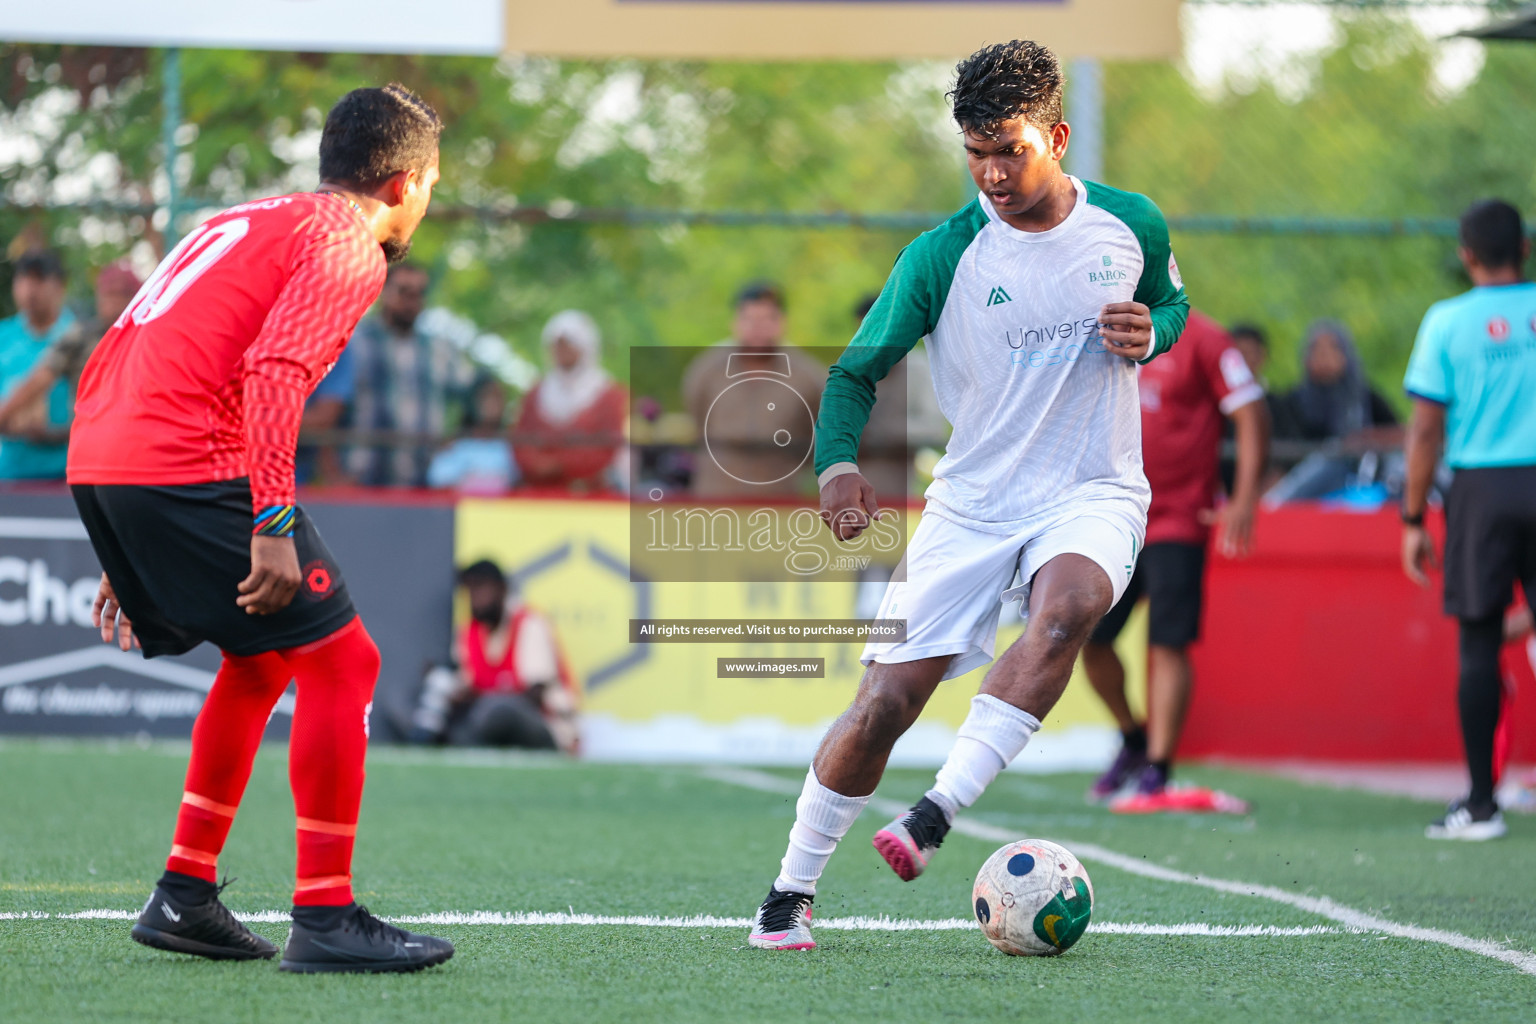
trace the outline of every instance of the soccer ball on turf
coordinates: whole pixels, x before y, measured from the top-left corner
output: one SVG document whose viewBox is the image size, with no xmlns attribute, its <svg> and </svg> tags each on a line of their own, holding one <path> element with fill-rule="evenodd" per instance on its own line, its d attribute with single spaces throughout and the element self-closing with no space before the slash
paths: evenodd
<svg viewBox="0 0 1536 1024">
<path fill-rule="evenodd" d="M 978 872 L 973 889 L 973 909 L 983 933 L 995 947 L 1013 956 L 1053 956 L 1065 952 L 1082 936 L 1090 921 L 1094 891 L 1085 869 L 1071 853 L 1059 845 L 1043 840 L 1030 839 L 1009 843 L 992 854 Z"/>
</svg>

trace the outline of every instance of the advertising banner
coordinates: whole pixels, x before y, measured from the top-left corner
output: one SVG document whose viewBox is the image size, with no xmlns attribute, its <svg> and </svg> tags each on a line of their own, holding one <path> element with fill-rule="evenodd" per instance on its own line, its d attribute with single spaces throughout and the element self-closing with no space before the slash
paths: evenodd
<svg viewBox="0 0 1536 1024">
<path fill-rule="evenodd" d="M 102 643 L 90 620 L 101 570 L 68 494 L 0 494 L 0 734 L 187 737 L 220 662 L 218 651 L 205 644 L 181 657 L 147 659 Z M 344 570 L 353 599 L 381 651 L 383 667 L 375 702 L 373 736 L 386 739 L 398 734 L 428 665 L 444 662 L 448 653 L 451 607 L 453 510 L 448 506 L 391 506 L 337 503 L 306 505 Z M 293 706 L 291 692 L 279 702 L 268 729 L 268 739 L 286 739 Z"/>
<path fill-rule="evenodd" d="M 1028 37 L 1049 44 L 1062 58 L 1170 59 L 1180 51 L 1179 0 L 742 0 L 438 0 L 428 9 L 405 0 L 248 0 L 240 4 L 209 3 L 205 0 L 148 0 L 112 5 L 89 0 L 57 0 L 47 5 L 0 4 L 0 40 L 138 46 L 174 46 L 311 51 L 494 55 L 500 51 L 552 56 L 717 59 L 956 59 L 988 43 Z"/>
<path fill-rule="evenodd" d="M 1025 37 L 1050 45 L 1062 58 L 1171 59 L 1180 52 L 1179 0 L 851 0 L 560 0 L 505 0 L 506 51 L 563 56 L 623 56 L 706 59 L 863 59 L 926 58 L 956 59 L 990 43 Z"/>
<path fill-rule="evenodd" d="M 584 690 L 584 753 L 595 759 L 807 764 L 827 725 L 849 704 L 860 678 L 862 641 L 840 634 L 848 621 L 873 619 L 884 585 L 878 580 L 699 582 L 632 579 L 628 557 L 630 513 L 625 501 L 470 500 L 460 503 L 457 533 L 458 563 L 488 557 L 516 575 L 528 604 L 549 617 Z M 1074 682 L 1018 766 L 1099 768 L 1113 753 L 1117 735 L 1083 679 Z M 941 686 L 920 721 L 897 746 L 892 764 L 929 765 L 942 762 L 985 671 L 980 670 Z M 1145 632 L 1138 615 L 1120 640 L 1135 691 L 1144 686 Z M 996 649 L 1003 650 L 1022 630 L 1017 615 L 1006 610 Z M 905 518 L 915 527 L 918 509 L 912 507 Z M 700 630 L 717 631 L 702 642 Z"/>
</svg>

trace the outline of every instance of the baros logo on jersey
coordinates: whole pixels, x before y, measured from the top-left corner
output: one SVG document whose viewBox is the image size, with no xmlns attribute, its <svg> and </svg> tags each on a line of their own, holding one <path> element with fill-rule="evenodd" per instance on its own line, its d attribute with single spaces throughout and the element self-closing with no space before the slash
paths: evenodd
<svg viewBox="0 0 1536 1024">
<path fill-rule="evenodd" d="M 1089 270 L 1087 277 L 1088 281 L 1101 287 L 1111 287 L 1120 282 L 1128 280 L 1128 274 L 1123 270 L 1114 268 L 1112 257 L 1106 254 L 1101 257 L 1103 270 Z"/>
<path fill-rule="evenodd" d="M 1182 289 L 1183 285 L 1182 278 L 1175 258 L 1170 250 L 1170 256 L 1168 268 L 1169 277 L 1170 281 L 1176 290 Z"/>
<path fill-rule="evenodd" d="M 1494 341 L 1501 342 L 1508 340 L 1511 330 L 1508 320 L 1501 316 L 1495 316 L 1487 323 L 1487 332 Z M 1533 318 L 1533 323 L 1536 323 L 1536 318 Z"/>
</svg>

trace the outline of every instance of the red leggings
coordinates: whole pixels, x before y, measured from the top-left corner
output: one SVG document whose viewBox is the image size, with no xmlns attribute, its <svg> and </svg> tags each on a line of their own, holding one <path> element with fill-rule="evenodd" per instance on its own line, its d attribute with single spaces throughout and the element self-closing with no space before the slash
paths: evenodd
<svg viewBox="0 0 1536 1024">
<path fill-rule="evenodd" d="M 250 656 L 226 655 L 193 729 L 191 760 L 167 870 L 215 881 L 217 861 L 251 772 L 253 760 L 272 711 L 292 678 L 298 684 L 290 743 L 290 779 L 297 815 L 297 877 L 294 900 L 297 905 L 344 905 L 352 901 L 350 867 L 364 780 L 369 716 L 380 663 L 378 650 L 358 618 L 334 633 L 309 645 Z"/>
</svg>

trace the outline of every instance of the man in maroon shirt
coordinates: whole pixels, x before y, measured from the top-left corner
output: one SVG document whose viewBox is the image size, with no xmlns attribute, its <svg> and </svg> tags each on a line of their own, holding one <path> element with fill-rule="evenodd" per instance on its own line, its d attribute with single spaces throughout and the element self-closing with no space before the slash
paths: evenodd
<svg viewBox="0 0 1536 1024">
<path fill-rule="evenodd" d="M 1187 711 L 1192 683 L 1187 647 L 1199 636 L 1206 548 L 1212 523 L 1218 526 L 1217 545 L 1229 557 L 1247 554 L 1261 479 L 1268 452 L 1269 423 L 1263 390 L 1227 334 L 1212 320 L 1193 310 L 1179 343 L 1170 352 L 1140 368 L 1139 383 L 1142 417 L 1144 466 L 1152 494 L 1145 545 L 1128 590 L 1097 627 L 1082 653 L 1087 676 L 1122 730 L 1123 746 L 1115 761 L 1089 792 L 1094 800 L 1106 800 L 1130 788 L 1129 800 L 1111 806 L 1126 810 L 1161 810 L 1170 768 Z M 1136 721 L 1126 699 L 1124 669 L 1112 646 L 1139 598 L 1147 596 L 1150 604 L 1148 710 L 1146 725 Z M 1233 421 L 1238 452 L 1232 499 L 1216 509 L 1223 416 Z"/>
<path fill-rule="evenodd" d="M 271 710 L 292 679 L 298 683 L 289 761 L 299 827 L 293 921 L 281 967 L 296 972 L 411 971 L 443 962 L 454 953 L 451 943 L 386 925 L 353 901 L 350 870 L 363 783 L 368 717 L 379 666 L 379 653 L 357 616 L 335 560 L 294 495 L 294 454 L 304 404 L 383 285 L 386 260 L 403 258 L 438 177 L 439 116 L 407 88 L 396 84 L 346 94 L 329 113 L 320 139 L 320 190 L 246 203 L 218 214 L 194 230 L 169 254 L 104 337 L 82 372 L 68 462 L 68 481 L 104 572 L 94 612 L 104 640 L 142 647 L 146 657 L 181 653 L 207 640 L 222 650 L 223 662 L 193 729 L 191 760 L 167 867 L 131 933 L 136 942 L 213 959 L 271 958 L 276 948 L 235 919 L 220 901 L 215 870 Z"/>
</svg>

